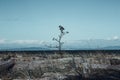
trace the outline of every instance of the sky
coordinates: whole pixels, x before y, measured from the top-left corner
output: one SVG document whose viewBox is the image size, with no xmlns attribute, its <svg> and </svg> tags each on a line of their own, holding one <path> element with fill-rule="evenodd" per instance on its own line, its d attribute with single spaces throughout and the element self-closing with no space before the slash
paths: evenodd
<svg viewBox="0 0 120 80">
<path fill-rule="evenodd" d="M 12 40 L 11 41 L 20 43 L 25 42 L 31 43 L 34 42 L 38 43 L 38 40 L 42 42 L 47 41 L 52 41 L 52 37 L 57 37 L 59 33 L 59 29 L 58 26 L 61 25 L 65 28 L 66 31 L 70 31 L 68 32 L 70 33 L 64 36 L 64 40 L 72 41 L 73 40 L 77 40 L 96 39 L 116 39 L 120 38 L 120 0 L 0 0 L 0 43 L 2 43 L 8 40 Z"/>
</svg>

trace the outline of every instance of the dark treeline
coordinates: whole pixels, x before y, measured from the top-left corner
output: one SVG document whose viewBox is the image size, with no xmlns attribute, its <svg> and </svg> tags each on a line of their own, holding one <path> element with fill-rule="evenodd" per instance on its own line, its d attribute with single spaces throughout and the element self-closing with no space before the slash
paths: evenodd
<svg viewBox="0 0 120 80">
<path fill-rule="evenodd" d="M 94 54 L 95 52 L 95 54 L 100 53 L 115 54 L 120 54 L 120 50 L 62 50 L 62 53 L 75 54 L 77 54 L 82 53 L 80 54 L 84 53 L 86 54 L 89 53 L 87 54 L 92 53 Z M 12 53 L 23 54 L 23 53 L 30 54 L 52 54 L 60 52 L 57 50 L 41 50 L 39 51 L 0 51 L 0 55 L 1 54 L 5 53 L 4 54 Z"/>
</svg>

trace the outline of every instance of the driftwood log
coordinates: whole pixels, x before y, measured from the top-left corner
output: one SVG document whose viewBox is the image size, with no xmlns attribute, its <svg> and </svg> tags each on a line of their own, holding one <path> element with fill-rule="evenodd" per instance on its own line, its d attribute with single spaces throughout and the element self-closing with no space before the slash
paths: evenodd
<svg viewBox="0 0 120 80">
<path fill-rule="evenodd" d="M 15 60 L 13 59 L 11 59 L 7 61 L 1 61 L 0 64 L 0 73 L 11 70 L 15 64 Z"/>
</svg>

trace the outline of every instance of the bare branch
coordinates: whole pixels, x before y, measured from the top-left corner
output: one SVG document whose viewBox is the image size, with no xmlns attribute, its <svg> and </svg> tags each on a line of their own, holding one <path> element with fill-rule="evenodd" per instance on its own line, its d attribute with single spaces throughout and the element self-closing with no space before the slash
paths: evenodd
<svg viewBox="0 0 120 80">
<path fill-rule="evenodd" d="M 60 34 L 58 36 L 58 40 L 57 38 L 53 38 L 52 40 L 58 42 L 58 46 L 55 47 L 59 49 L 59 53 L 61 54 L 61 48 L 64 43 L 65 42 L 61 42 L 62 39 L 64 35 L 69 33 L 67 30 L 66 32 L 64 31 L 65 29 L 63 26 L 59 25 Z"/>
</svg>

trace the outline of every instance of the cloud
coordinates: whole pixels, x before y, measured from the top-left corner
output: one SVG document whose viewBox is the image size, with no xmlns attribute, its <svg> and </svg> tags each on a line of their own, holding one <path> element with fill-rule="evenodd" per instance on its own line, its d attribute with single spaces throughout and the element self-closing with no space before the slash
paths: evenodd
<svg viewBox="0 0 120 80">
<path fill-rule="evenodd" d="M 4 39 L 0 39 L 0 44 L 2 44 L 6 42 L 6 40 Z"/>
<path fill-rule="evenodd" d="M 118 36 L 114 36 L 113 38 L 114 40 L 118 40 L 120 38 Z"/>
<path fill-rule="evenodd" d="M 23 44 L 41 44 L 45 41 L 37 40 L 15 40 L 13 41 L 12 42 L 12 43 Z"/>
<path fill-rule="evenodd" d="M 111 38 L 107 38 L 107 40 L 119 40 L 120 39 L 119 36 L 114 36 Z"/>
<path fill-rule="evenodd" d="M 39 44 L 37 45 L 41 44 L 45 44 L 46 42 L 42 40 L 10 40 L 0 39 L 0 44 Z"/>
</svg>

